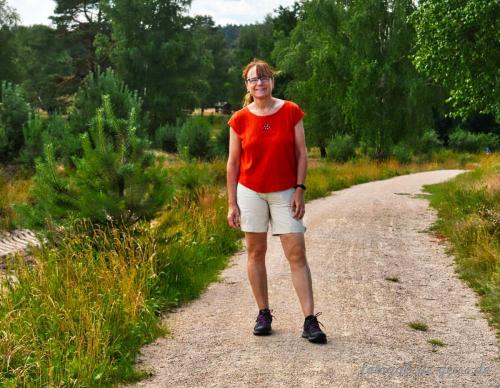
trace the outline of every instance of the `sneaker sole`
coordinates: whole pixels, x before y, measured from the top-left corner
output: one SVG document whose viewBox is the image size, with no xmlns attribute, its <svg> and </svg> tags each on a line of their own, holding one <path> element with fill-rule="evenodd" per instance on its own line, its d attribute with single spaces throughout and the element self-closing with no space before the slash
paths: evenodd
<svg viewBox="0 0 500 388">
<path fill-rule="evenodd" d="M 255 332 L 254 330 L 253 334 L 257 336 L 267 336 L 272 334 L 272 331 L 264 332 Z"/>
<path fill-rule="evenodd" d="M 311 338 L 306 335 L 302 334 L 302 337 L 308 339 L 308 341 L 314 343 L 318 343 L 322 344 L 327 343 L 327 340 L 326 335 L 320 335 L 316 337 L 313 337 Z"/>
</svg>

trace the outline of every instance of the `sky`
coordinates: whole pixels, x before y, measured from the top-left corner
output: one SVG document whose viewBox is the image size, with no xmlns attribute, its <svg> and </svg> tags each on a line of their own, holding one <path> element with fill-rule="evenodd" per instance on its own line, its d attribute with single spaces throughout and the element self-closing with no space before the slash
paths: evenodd
<svg viewBox="0 0 500 388">
<path fill-rule="evenodd" d="M 293 4 L 295 0 L 192 0 L 190 15 L 210 15 L 214 19 L 215 23 L 220 25 L 233 24 L 248 24 L 258 22 L 262 22 L 267 14 L 271 13 L 281 5 L 286 7 Z M 52 15 L 55 5 L 54 0 L 8 0 L 7 3 L 12 7 L 16 9 L 21 19 L 21 24 L 25 25 L 38 24 L 50 24 L 48 17 Z"/>
</svg>

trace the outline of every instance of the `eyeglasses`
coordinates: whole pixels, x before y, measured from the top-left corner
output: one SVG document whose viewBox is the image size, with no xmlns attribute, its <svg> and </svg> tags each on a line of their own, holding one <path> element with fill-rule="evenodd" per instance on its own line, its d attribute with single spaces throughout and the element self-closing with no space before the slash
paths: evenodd
<svg viewBox="0 0 500 388">
<path fill-rule="evenodd" d="M 268 82 L 273 79 L 273 77 L 264 76 L 260 77 L 250 78 L 246 79 L 247 82 L 253 85 L 258 84 L 256 83 L 260 80 L 263 83 Z"/>
</svg>

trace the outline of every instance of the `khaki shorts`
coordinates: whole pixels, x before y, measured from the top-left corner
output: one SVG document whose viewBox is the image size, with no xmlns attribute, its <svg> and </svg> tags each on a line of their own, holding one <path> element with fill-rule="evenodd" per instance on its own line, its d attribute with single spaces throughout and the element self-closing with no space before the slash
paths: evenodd
<svg viewBox="0 0 500 388">
<path fill-rule="evenodd" d="M 246 187 L 239 182 L 237 185 L 237 203 L 240 210 L 241 219 L 240 222 L 242 231 L 247 232 L 267 232 L 269 223 L 271 221 L 272 234 L 277 235 L 289 233 L 304 233 L 306 229 L 303 224 L 302 220 L 298 220 L 293 218 L 291 207 L 290 203 L 295 189 L 291 188 L 286 190 L 268 193 L 259 193 Z"/>
</svg>

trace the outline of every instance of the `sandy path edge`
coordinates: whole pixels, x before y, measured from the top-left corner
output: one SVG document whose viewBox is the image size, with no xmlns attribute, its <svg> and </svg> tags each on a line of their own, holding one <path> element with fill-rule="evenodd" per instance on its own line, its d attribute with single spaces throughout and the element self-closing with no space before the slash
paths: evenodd
<svg viewBox="0 0 500 388">
<path fill-rule="evenodd" d="M 251 333 L 257 311 L 246 276 L 245 251 L 232 257 L 230 266 L 222 272 L 220 282 L 211 284 L 201 297 L 163 318 L 172 331 L 171 338 L 161 338 L 142 348 L 137 367 L 153 371 L 153 377 L 136 385 L 152 387 L 267 386 L 278 387 L 385 387 L 396 386 L 419 387 L 498 387 L 499 363 L 494 361 L 498 353 L 498 344 L 494 332 L 477 306 L 478 297 L 455 275 L 453 257 L 446 254 L 446 246 L 426 232 L 436 218 L 435 210 L 429 208 L 427 200 L 415 195 L 421 193 L 421 185 L 436 183 L 456 176 L 461 170 L 443 170 L 413 174 L 354 186 L 307 204 L 305 221 L 308 258 L 312 273 L 317 311 L 322 311 L 321 322 L 325 325 L 329 340 L 328 345 L 314 345 L 299 337 L 303 318 L 291 282 L 288 264 L 282 253 L 278 238 L 269 237 L 267 264 L 271 307 L 277 319 L 273 322 L 274 336 L 256 338 Z M 426 332 L 416 331 L 407 326 L 413 320 L 425 321 L 429 328 Z M 447 344 L 435 351 L 427 341 L 433 337 Z M 399 283 L 384 280 L 391 276 L 398 277 Z"/>
</svg>

